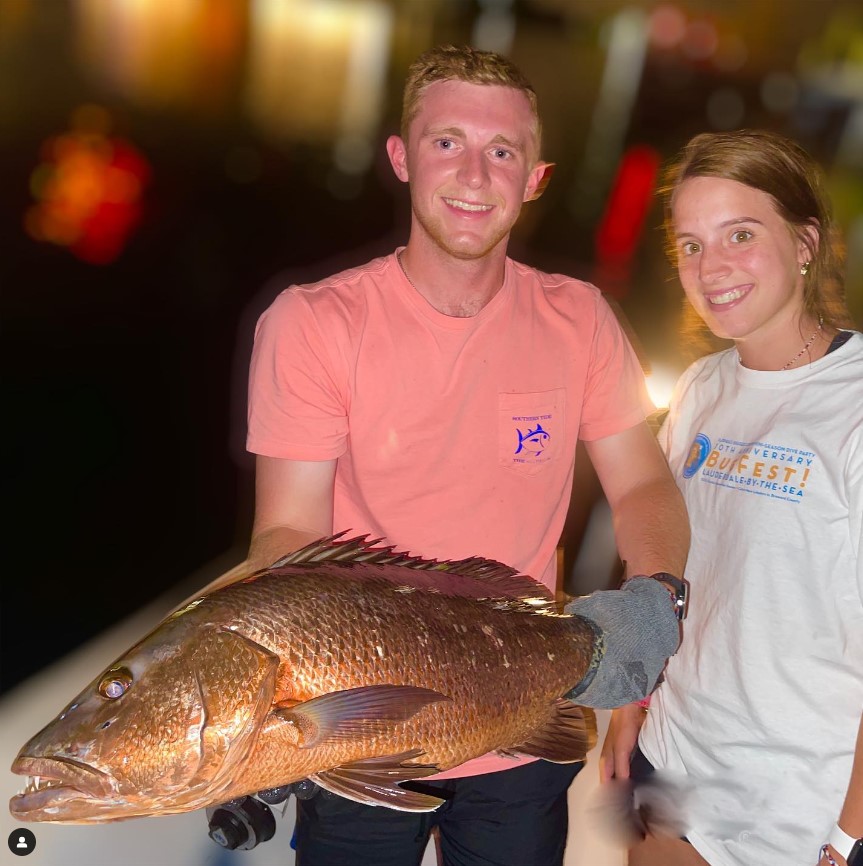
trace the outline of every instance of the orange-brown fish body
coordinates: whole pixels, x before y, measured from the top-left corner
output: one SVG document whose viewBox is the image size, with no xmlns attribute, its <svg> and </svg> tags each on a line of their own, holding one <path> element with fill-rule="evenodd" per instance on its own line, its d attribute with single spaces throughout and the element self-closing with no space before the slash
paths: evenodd
<svg viewBox="0 0 863 866">
<path fill-rule="evenodd" d="M 309 777 L 331 790 L 362 801 L 409 809 L 434 808 L 434 799 L 403 791 L 395 783 L 446 769 L 491 751 L 518 752 L 566 761 L 582 759 L 595 738 L 592 715 L 560 699 L 595 662 L 595 633 L 583 619 L 558 615 L 542 587 L 497 564 L 475 559 L 460 563 L 429 563 L 356 542 L 327 541 L 285 559 L 290 561 L 206 596 L 176 613 L 116 663 L 23 748 L 12 770 L 67 783 L 56 787 L 43 787 L 9 804 L 19 820 L 90 822 L 192 810 Z"/>
</svg>

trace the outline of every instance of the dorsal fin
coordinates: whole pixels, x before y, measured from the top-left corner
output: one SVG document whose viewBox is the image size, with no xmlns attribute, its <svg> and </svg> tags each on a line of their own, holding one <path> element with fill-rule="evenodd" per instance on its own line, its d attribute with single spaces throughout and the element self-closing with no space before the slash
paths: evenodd
<svg viewBox="0 0 863 866">
<path fill-rule="evenodd" d="M 388 580 L 406 591 L 423 590 L 450 595 L 492 600 L 500 606 L 522 609 L 526 606 L 538 613 L 550 613 L 555 603 L 554 597 L 544 585 L 506 565 L 496 561 L 479 557 L 456 560 L 426 559 L 396 550 L 393 545 L 381 544 L 382 538 L 369 540 L 367 534 L 342 540 L 343 533 L 322 538 L 277 560 L 262 573 L 272 573 L 288 567 L 333 565 L 344 566 L 347 577 L 353 565 L 384 566 L 375 570 L 375 576 Z M 403 569 L 412 569 L 409 581 Z"/>
</svg>

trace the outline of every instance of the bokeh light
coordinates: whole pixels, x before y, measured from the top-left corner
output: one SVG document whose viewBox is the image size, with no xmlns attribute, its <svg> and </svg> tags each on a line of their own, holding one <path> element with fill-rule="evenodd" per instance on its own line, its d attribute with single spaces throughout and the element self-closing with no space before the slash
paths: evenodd
<svg viewBox="0 0 863 866">
<path fill-rule="evenodd" d="M 27 209 L 24 219 L 25 230 L 35 240 L 66 247 L 79 259 L 94 264 L 107 265 L 119 256 L 141 216 L 143 190 L 150 178 L 151 170 L 146 160 L 129 142 L 107 135 L 111 125 L 109 113 L 100 106 L 90 104 L 79 107 L 73 114 L 71 130 L 45 141 L 42 150 L 42 159 L 31 174 L 30 187 L 35 203 Z"/>
</svg>

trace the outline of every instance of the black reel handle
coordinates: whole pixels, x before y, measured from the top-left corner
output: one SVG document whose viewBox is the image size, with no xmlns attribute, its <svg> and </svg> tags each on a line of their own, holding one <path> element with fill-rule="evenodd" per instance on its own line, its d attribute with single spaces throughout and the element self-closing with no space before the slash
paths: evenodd
<svg viewBox="0 0 863 866">
<path fill-rule="evenodd" d="M 206 809 L 208 821 L 208 835 L 220 846 L 229 850 L 249 850 L 274 837 L 276 829 L 276 820 L 269 806 L 285 802 L 293 793 L 299 800 L 307 800 L 316 795 L 320 788 L 308 778 L 286 785 L 261 791 L 255 796 L 246 796 Z"/>
</svg>

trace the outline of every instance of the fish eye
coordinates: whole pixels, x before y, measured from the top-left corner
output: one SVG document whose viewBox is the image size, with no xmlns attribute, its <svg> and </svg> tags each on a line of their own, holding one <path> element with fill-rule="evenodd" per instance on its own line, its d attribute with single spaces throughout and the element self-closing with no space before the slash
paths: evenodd
<svg viewBox="0 0 863 866">
<path fill-rule="evenodd" d="M 104 697 L 110 700 L 115 700 L 119 698 L 126 692 L 133 682 L 132 674 L 125 668 L 120 668 L 109 671 L 102 679 L 98 687 L 99 693 Z"/>
</svg>

